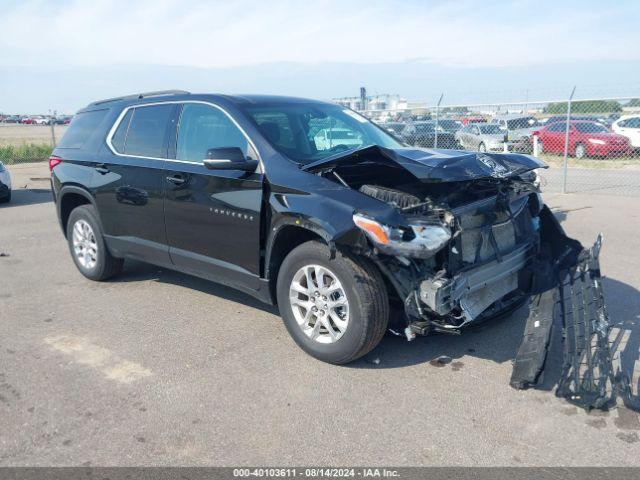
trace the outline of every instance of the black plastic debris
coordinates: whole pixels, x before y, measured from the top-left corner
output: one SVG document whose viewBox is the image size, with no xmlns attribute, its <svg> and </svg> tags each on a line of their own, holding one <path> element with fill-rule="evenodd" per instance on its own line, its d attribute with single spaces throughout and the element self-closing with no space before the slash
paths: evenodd
<svg viewBox="0 0 640 480">
<path fill-rule="evenodd" d="M 563 344 L 563 365 L 557 382 L 556 395 L 586 410 L 595 409 L 608 410 L 615 405 L 618 397 L 622 399 L 627 408 L 640 412 L 640 398 L 633 395 L 629 378 L 619 369 L 614 368 L 609 337 L 611 326 L 606 310 L 602 288 L 599 258 L 603 238 L 599 236 L 592 248 L 583 250 L 572 268 L 557 270 L 558 279 L 557 286 L 539 293 L 533 297 L 523 341 L 517 354 L 510 385 L 519 389 L 535 387 L 544 371 L 548 347 L 551 335 L 562 334 Z M 554 325 L 560 325 L 561 331 L 554 331 Z"/>
</svg>

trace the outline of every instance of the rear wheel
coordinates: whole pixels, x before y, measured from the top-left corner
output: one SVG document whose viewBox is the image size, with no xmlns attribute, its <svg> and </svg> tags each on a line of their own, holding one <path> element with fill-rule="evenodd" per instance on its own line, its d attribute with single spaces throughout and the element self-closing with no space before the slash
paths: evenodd
<svg viewBox="0 0 640 480">
<path fill-rule="evenodd" d="M 277 282 L 277 293 L 280 312 L 286 327 L 296 343 L 307 353 L 323 361 L 336 364 L 345 364 L 357 359 L 372 350 L 384 336 L 389 316 L 389 301 L 385 284 L 379 271 L 369 260 L 338 251 L 332 256 L 327 245 L 317 241 L 310 241 L 299 246 L 286 257 L 280 269 Z"/>
<path fill-rule="evenodd" d="M 123 265 L 123 259 L 113 257 L 106 247 L 94 207 L 90 205 L 83 205 L 74 209 L 69 216 L 67 227 L 67 238 L 71 255 L 78 269 L 86 277 L 92 280 L 99 281 L 105 280 L 121 272 Z"/>
<path fill-rule="evenodd" d="M 585 158 L 587 156 L 586 147 L 581 143 L 580 143 L 575 146 L 575 157 L 581 159 L 581 158 Z"/>
<path fill-rule="evenodd" d="M 484 143 L 480 143 L 478 147 L 478 151 L 481 152 L 486 152 L 486 147 Z"/>
</svg>

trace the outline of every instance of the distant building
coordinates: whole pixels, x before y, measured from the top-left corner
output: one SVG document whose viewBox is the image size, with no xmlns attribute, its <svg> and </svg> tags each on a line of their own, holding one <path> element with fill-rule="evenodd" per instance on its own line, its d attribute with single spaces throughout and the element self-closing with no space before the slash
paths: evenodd
<svg viewBox="0 0 640 480">
<path fill-rule="evenodd" d="M 402 110 L 408 108 L 408 101 L 399 95 L 385 94 L 379 94 L 381 95 L 365 96 L 364 99 L 361 97 L 344 97 L 331 99 L 333 102 L 338 104 L 358 111 L 385 110 Z"/>
</svg>

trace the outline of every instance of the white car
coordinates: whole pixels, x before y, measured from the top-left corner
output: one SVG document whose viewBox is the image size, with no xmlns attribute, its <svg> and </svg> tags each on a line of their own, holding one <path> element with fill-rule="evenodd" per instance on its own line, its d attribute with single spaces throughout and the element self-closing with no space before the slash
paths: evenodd
<svg viewBox="0 0 640 480">
<path fill-rule="evenodd" d="M 10 201 L 11 197 L 11 177 L 9 172 L 4 166 L 2 162 L 0 162 L 0 203 L 6 203 Z"/>
<path fill-rule="evenodd" d="M 320 151 L 329 150 L 340 146 L 344 146 L 350 148 L 357 148 L 363 144 L 363 140 L 360 134 L 354 130 L 341 128 L 327 128 L 319 131 L 314 137 L 316 149 Z"/>
<path fill-rule="evenodd" d="M 614 132 L 629 138 L 632 147 L 636 148 L 640 148 L 640 115 L 628 115 L 620 118 L 613 123 L 611 127 Z"/>
<path fill-rule="evenodd" d="M 36 117 L 32 117 L 33 124 L 38 125 L 46 125 L 50 124 L 50 119 L 46 117 L 42 116 L 34 116 Z"/>
</svg>

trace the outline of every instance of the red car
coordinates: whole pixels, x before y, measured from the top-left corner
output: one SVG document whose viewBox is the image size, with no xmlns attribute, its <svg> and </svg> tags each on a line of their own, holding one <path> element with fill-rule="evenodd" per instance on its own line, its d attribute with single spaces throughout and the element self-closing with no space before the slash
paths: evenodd
<svg viewBox="0 0 640 480">
<path fill-rule="evenodd" d="M 487 119 L 483 117 L 477 116 L 468 116 L 466 117 L 460 117 L 456 120 L 459 121 L 465 126 L 469 124 L 470 123 L 487 123 Z"/>
<path fill-rule="evenodd" d="M 570 121 L 569 126 L 569 132 L 568 153 L 578 158 L 591 157 L 603 157 L 628 154 L 632 150 L 627 137 L 614 133 L 601 124 L 593 121 Z M 533 133 L 538 139 L 538 147 L 540 152 L 564 154 L 566 122 L 555 122 Z"/>
</svg>

